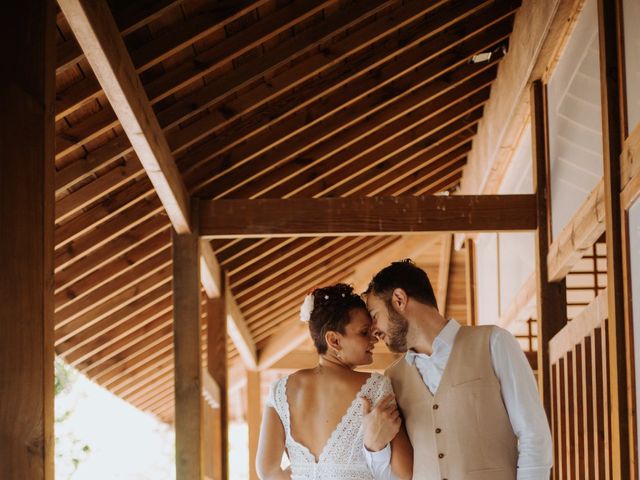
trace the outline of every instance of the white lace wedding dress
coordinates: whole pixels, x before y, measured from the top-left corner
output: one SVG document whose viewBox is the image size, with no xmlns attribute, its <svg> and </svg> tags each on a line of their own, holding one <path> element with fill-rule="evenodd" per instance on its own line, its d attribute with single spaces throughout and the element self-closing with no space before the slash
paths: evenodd
<svg viewBox="0 0 640 480">
<path fill-rule="evenodd" d="M 266 405 L 275 409 L 281 419 L 285 432 L 285 445 L 291 464 L 291 480 L 370 480 L 375 479 L 367 467 L 363 452 L 362 404 L 358 397 L 362 395 L 366 396 L 373 405 L 380 399 L 392 391 L 391 383 L 387 377 L 374 373 L 363 385 L 324 447 L 317 462 L 314 455 L 306 447 L 295 440 L 291 433 L 290 410 L 286 394 L 287 376 L 275 382 L 272 386 Z"/>
</svg>

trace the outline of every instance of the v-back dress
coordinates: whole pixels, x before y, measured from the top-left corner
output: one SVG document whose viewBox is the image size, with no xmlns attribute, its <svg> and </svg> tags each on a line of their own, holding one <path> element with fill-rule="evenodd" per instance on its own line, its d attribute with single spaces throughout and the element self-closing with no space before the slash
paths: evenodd
<svg viewBox="0 0 640 480">
<path fill-rule="evenodd" d="M 388 378 L 375 372 L 365 382 L 326 443 L 317 461 L 315 457 L 307 447 L 298 442 L 292 437 L 291 430 L 290 410 L 286 393 L 288 375 L 273 383 L 266 405 L 275 409 L 282 423 L 285 433 L 285 446 L 291 465 L 291 480 L 370 480 L 374 479 L 367 466 L 363 452 L 362 407 L 360 396 L 366 396 L 373 405 L 386 395 L 392 392 L 392 387 Z"/>
</svg>

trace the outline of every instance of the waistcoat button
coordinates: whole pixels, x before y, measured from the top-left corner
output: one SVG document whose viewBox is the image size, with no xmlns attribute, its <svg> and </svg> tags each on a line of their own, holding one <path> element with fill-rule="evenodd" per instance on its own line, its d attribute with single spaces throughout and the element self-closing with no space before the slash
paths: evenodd
<svg viewBox="0 0 640 480">
<path fill-rule="evenodd" d="M 433 407 L 434 410 L 436 410 L 440 407 L 439 406 L 438 404 L 434 404 Z"/>
<path fill-rule="evenodd" d="M 443 431 L 439 428 L 436 428 L 436 431 L 435 429 L 436 434 L 442 433 L 440 432 Z"/>
<path fill-rule="evenodd" d="M 442 453 L 441 453 L 437 456 L 441 459 L 444 458 L 445 455 Z"/>
</svg>

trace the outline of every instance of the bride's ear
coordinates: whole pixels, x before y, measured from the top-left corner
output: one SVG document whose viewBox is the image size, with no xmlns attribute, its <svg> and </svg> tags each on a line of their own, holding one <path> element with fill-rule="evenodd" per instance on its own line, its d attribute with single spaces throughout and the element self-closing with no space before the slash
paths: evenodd
<svg viewBox="0 0 640 480">
<path fill-rule="evenodd" d="M 340 339 L 338 334 L 334 331 L 327 331 L 325 334 L 325 341 L 328 347 L 333 350 L 339 351 L 340 349 Z"/>
</svg>

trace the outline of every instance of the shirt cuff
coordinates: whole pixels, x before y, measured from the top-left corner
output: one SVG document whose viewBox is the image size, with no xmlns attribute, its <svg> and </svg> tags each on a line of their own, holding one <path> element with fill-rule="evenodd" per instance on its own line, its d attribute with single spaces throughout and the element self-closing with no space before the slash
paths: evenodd
<svg viewBox="0 0 640 480">
<path fill-rule="evenodd" d="M 550 477 L 550 473 L 551 467 L 545 466 L 541 466 L 539 467 L 528 467 L 522 468 L 518 467 L 517 472 L 517 480 L 548 480 Z"/>
<path fill-rule="evenodd" d="M 369 450 L 363 444 L 363 450 L 366 461 L 369 466 L 385 464 L 390 464 L 391 452 L 390 444 L 387 444 L 382 450 L 374 452 Z"/>
</svg>

